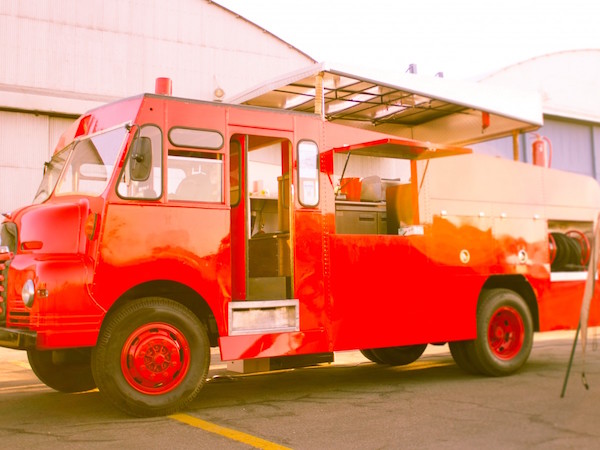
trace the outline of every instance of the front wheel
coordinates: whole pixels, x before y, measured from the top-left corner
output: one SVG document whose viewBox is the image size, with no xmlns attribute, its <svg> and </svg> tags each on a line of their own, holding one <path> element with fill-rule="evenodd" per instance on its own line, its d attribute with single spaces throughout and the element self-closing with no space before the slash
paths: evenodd
<svg viewBox="0 0 600 450">
<path fill-rule="evenodd" d="M 533 323 L 529 309 L 524 300 L 516 292 L 505 289 L 491 289 L 483 291 L 479 302 L 477 316 L 477 338 L 467 343 L 466 350 L 469 360 L 479 372 L 492 376 L 501 376 L 508 375 L 520 369 L 528 359 L 533 343 Z"/>
<path fill-rule="evenodd" d="M 186 307 L 169 299 L 151 297 L 127 304 L 110 316 L 102 330 L 97 345 L 92 352 L 92 370 L 99 389 L 116 407 L 129 414 L 137 416 L 153 416 L 170 414 L 182 408 L 192 401 L 204 384 L 210 364 L 210 345 L 205 325 Z"/>
<path fill-rule="evenodd" d="M 42 351 L 34 349 L 29 349 L 27 353 L 29 363 L 34 373 L 41 381 L 49 387 L 58 391 L 66 393 L 71 393 L 82 392 L 94 389 L 96 385 L 92 375 L 89 349 L 72 349 L 56 351 Z"/>
</svg>

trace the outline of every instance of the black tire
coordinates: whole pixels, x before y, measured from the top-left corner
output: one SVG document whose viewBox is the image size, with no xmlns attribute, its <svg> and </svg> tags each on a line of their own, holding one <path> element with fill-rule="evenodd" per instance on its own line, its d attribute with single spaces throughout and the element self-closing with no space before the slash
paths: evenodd
<svg viewBox="0 0 600 450">
<path fill-rule="evenodd" d="M 551 264 L 551 271 L 563 271 L 570 258 L 570 251 L 569 238 L 562 233 L 558 232 L 554 232 L 550 234 L 553 237 L 555 245 L 555 255 L 554 259 Z"/>
<path fill-rule="evenodd" d="M 555 258 L 551 265 L 552 271 L 563 271 L 582 270 L 582 246 L 576 239 L 559 232 L 553 232 L 552 235 L 554 239 L 556 247 L 556 251 Z"/>
<path fill-rule="evenodd" d="M 102 328 L 97 344 L 92 353 L 92 371 L 99 389 L 116 407 L 130 415 L 145 417 L 171 414 L 183 408 L 193 400 L 205 383 L 210 363 L 210 345 L 205 325 L 186 307 L 169 299 L 150 297 L 128 303 L 107 318 Z"/>
<path fill-rule="evenodd" d="M 483 290 L 478 304 L 477 319 L 477 338 L 473 341 L 466 342 L 465 347 L 468 358 L 477 370 L 483 374 L 493 376 L 502 376 L 509 375 L 517 371 L 526 363 L 533 345 L 533 323 L 529 309 L 524 300 L 516 292 L 506 289 Z"/>
<path fill-rule="evenodd" d="M 34 349 L 29 349 L 27 353 L 29 363 L 36 376 L 45 384 L 49 387 L 58 391 L 66 393 L 84 392 L 94 389 L 96 386 L 91 369 L 91 354 L 90 349 L 73 349 L 57 351 L 42 351 Z"/>
<path fill-rule="evenodd" d="M 422 355 L 428 344 L 420 344 L 418 345 L 393 347 L 373 349 L 372 352 L 375 357 L 376 358 L 383 363 L 396 366 L 405 365 L 409 364 L 415 361 Z"/>
<path fill-rule="evenodd" d="M 360 350 L 361 354 L 366 358 L 371 361 L 378 364 L 385 364 L 385 363 L 375 356 L 372 349 L 362 349 L 364 350 Z"/>
<path fill-rule="evenodd" d="M 477 367 L 471 360 L 469 356 L 467 346 L 472 344 L 468 341 L 458 341 L 454 342 L 449 342 L 449 346 L 451 354 L 454 360 L 458 367 L 468 373 L 475 374 L 480 374 L 481 372 Z"/>
</svg>

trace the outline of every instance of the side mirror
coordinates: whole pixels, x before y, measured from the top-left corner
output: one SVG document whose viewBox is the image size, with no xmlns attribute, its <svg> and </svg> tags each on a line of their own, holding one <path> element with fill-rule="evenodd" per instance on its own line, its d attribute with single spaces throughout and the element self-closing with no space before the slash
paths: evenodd
<svg viewBox="0 0 600 450">
<path fill-rule="evenodd" d="M 147 181 L 150 175 L 152 164 L 152 150 L 151 139 L 148 137 L 138 137 L 133 141 L 130 155 L 130 177 L 132 181 Z"/>
</svg>

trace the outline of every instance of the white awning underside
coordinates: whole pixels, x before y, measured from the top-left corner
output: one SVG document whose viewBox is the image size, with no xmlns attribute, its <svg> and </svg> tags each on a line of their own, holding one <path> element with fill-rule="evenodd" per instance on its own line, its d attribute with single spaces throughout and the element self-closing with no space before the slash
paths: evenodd
<svg viewBox="0 0 600 450">
<path fill-rule="evenodd" d="M 393 76 L 377 74 L 367 77 L 332 68 L 324 63 L 319 63 L 283 76 L 257 87 L 227 99 L 227 102 L 319 114 L 327 120 L 407 138 L 453 145 L 465 145 L 536 129 L 543 124 L 541 101 L 538 94 L 519 92 L 472 83 L 407 74 Z"/>
</svg>

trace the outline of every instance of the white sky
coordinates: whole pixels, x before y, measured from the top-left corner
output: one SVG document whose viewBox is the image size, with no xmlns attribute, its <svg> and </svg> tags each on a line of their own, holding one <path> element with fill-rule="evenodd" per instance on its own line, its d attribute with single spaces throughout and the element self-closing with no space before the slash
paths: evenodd
<svg viewBox="0 0 600 450">
<path fill-rule="evenodd" d="M 216 0 L 216 2 L 262 27 L 317 60 L 354 67 L 366 66 L 405 73 L 410 63 L 417 64 L 419 74 L 432 76 L 441 70 L 446 78 L 461 79 L 476 78 L 481 75 L 533 57 L 564 50 L 600 48 L 600 0 L 314 0 Z"/>
</svg>

